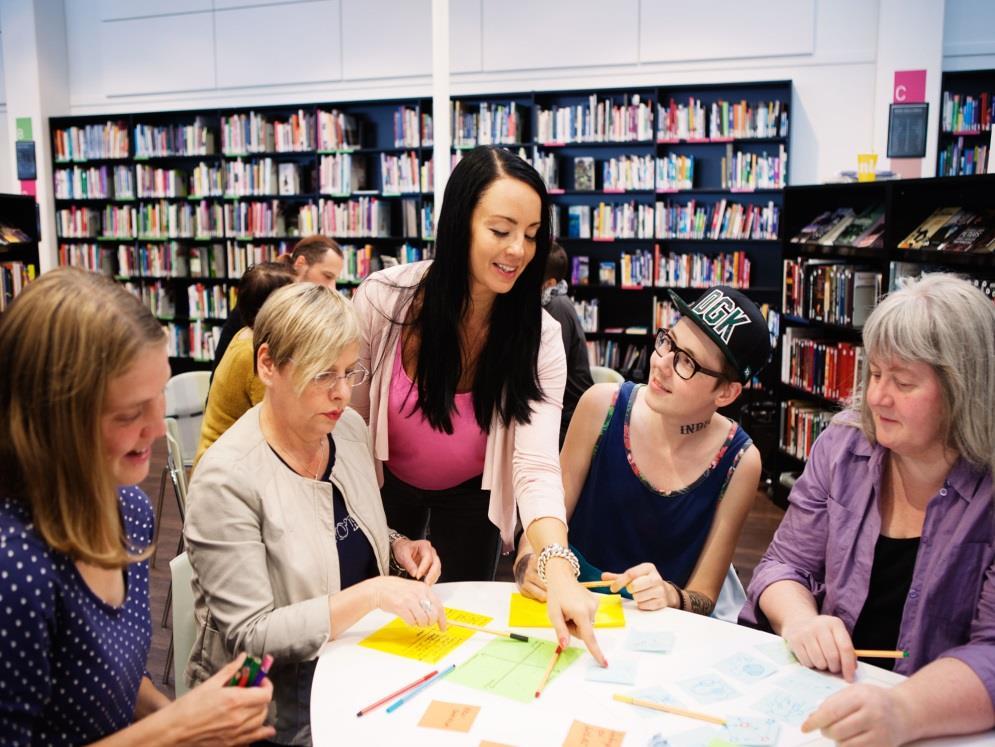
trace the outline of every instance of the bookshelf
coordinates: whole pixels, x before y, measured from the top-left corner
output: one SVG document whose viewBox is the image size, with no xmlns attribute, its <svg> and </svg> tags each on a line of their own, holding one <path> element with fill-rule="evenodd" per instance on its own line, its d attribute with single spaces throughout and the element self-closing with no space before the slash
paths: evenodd
<svg viewBox="0 0 995 747">
<path fill-rule="evenodd" d="M 936 176 L 950 176 L 985 174 L 991 147 L 991 128 L 995 107 L 995 70 L 944 71 L 941 82 L 941 114 L 937 148 Z"/>
<path fill-rule="evenodd" d="M 13 300 L 26 284 L 38 276 L 40 270 L 38 244 L 40 237 L 37 206 L 34 198 L 26 195 L 12 194 L 0 194 L 0 314 L 4 311 L 9 303 Z"/>
<path fill-rule="evenodd" d="M 346 263 L 339 284 L 347 294 L 387 256 L 410 262 L 432 254 L 431 99 L 390 100 L 53 118 L 51 122 L 59 262 L 110 274 L 146 303 L 168 331 L 173 372 L 211 366 L 214 340 L 235 300 L 238 279 L 249 266 L 289 251 L 299 238 L 319 232 L 334 237 L 343 248 Z"/>
<path fill-rule="evenodd" d="M 800 473 L 813 441 L 843 404 L 858 380 L 863 356 L 860 347 L 862 321 L 881 295 L 896 286 L 899 278 L 934 271 L 951 271 L 970 278 L 995 300 L 995 253 L 900 248 L 900 244 L 940 207 L 952 206 L 980 214 L 991 205 L 988 190 L 995 189 L 994 175 L 980 175 L 907 180 L 789 187 L 784 192 L 784 222 L 782 234 L 783 274 L 780 321 L 781 335 L 775 368 L 778 372 L 777 396 L 780 408 L 779 441 L 774 462 L 775 476 Z M 819 216 L 841 215 L 848 210 L 859 218 L 833 240 L 829 218 L 817 222 Z M 774 501 L 785 507 L 789 479 L 775 481 Z M 878 242 L 868 246 L 856 246 L 878 234 Z M 806 231 L 806 241 L 792 241 Z M 929 240 L 939 245 L 941 232 Z M 881 224 L 872 228 L 879 215 Z"/>
</svg>

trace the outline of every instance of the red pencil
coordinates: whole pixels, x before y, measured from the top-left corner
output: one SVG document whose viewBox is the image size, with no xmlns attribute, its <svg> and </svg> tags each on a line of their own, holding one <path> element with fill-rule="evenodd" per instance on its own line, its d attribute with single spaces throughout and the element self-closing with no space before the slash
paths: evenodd
<svg viewBox="0 0 995 747">
<path fill-rule="evenodd" d="M 556 649 L 552 657 L 541 681 L 535 693 L 534 697 L 536 698 L 540 697 L 542 691 L 547 683 L 550 676 L 562 652 L 563 648 L 561 645 L 557 645 Z"/>
<path fill-rule="evenodd" d="M 372 704 L 364 708 L 357 712 L 357 717 L 361 717 L 366 713 L 378 707 L 426 681 L 438 674 L 438 670 L 434 670 L 421 678 L 395 691 Z"/>
</svg>

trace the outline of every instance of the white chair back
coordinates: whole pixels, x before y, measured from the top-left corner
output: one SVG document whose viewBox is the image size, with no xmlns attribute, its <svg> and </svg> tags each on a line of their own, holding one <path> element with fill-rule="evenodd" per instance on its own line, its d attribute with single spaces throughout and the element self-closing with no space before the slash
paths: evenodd
<svg viewBox="0 0 995 747">
<path fill-rule="evenodd" d="M 167 467 L 174 489 L 180 513 L 181 521 L 185 518 L 185 509 L 187 490 L 187 476 L 179 429 L 179 423 L 176 418 L 169 417 L 165 418 L 166 428 L 167 454 Z"/>
<path fill-rule="evenodd" d="M 734 567 L 730 565 L 711 616 L 727 622 L 737 623 L 739 614 L 746 601 L 746 593 Z"/>
<path fill-rule="evenodd" d="M 190 371 L 173 376 L 168 382 L 165 390 L 166 402 L 166 417 L 176 418 L 179 428 L 179 442 L 183 455 L 183 464 L 191 467 L 200 436 L 200 431 L 210 383 L 210 371 Z"/>
<path fill-rule="evenodd" d="M 603 366 L 590 366 L 592 378 L 595 383 L 623 383 L 624 377 L 619 373 L 611 368 Z"/>
<path fill-rule="evenodd" d="M 192 568 L 185 552 L 178 555 L 170 561 L 172 600 L 172 627 L 175 694 L 178 698 L 189 690 L 186 684 L 185 670 L 196 639 L 197 628 L 194 612 L 194 598 L 191 584 L 192 576 Z"/>
</svg>

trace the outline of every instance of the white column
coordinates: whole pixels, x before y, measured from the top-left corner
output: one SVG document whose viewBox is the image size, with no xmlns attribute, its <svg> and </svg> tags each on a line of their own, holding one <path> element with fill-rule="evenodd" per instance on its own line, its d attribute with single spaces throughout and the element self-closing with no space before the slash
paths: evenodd
<svg viewBox="0 0 995 747">
<path fill-rule="evenodd" d="M 15 165 L 15 147 L 16 119 L 26 117 L 31 119 L 37 169 L 37 196 L 40 212 L 42 242 L 39 246 L 41 272 L 57 265 L 57 242 L 55 236 L 54 206 L 50 139 L 48 117 L 66 115 L 69 110 L 69 92 L 66 30 L 64 0 L 0 0 L 0 23 L 6 95 L 6 113 L 9 136 L 9 145 L 5 158 Z"/>
<path fill-rule="evenodd" d="M 449 0 L 432 0 L 433 114 L 434 146 L 433 150 L 434 168 L 434 215 L 437 220 L 442 203 L 444 191 L 450 172 L 451 129 L 450 114 L 450 50 L 449 27 Z"/>
<path fill-rule="evenodd" d="M 874 120 L 874 152 L 878 154 L 878 168 L 891 168 L 906 177 L 935 176 L 936 150 L 940 115 L 945 0 L 880 0 Z M 929 122 L 927 136 L 926 155 L 921 159 L 897 159 L 889 163 L 887 148 L 889 106 L 893 101 L 893 87 L 895 70 L 926 70 L 926 100 L 929 104 Z"/>
</svg>

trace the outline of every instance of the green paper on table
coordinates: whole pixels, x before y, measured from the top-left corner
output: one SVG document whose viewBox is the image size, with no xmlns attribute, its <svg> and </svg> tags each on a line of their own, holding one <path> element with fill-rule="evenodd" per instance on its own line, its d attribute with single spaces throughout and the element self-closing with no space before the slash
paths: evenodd
<svg viewBox="0 0 995 747">
<path fill-rule="evenodd" d="M 556 648 L 556 643 L 535 638 L 526 643 L 505 639 L 498 639 L 490 642 L 448 676 L 447 681 L 459 684 L 526 703 L 534 700 L 536 690 Z M 548 686 L 584 652 L 577 646 L 564 649 L 550 676 Z"/>
<path fill-rule="evenodd" d="M 552 624 L 549 619 L 546 604 L 523 596 L 515 591 L 511 596 L 509 612 L 509 627 L 542 627 L 551 628 Z M 617 595 L 599 595 L 599 604 L 595 618 L 594 627 L 625 627 L 625 620 L 621 598 Z"/>
</svg>

